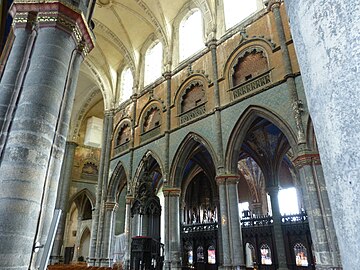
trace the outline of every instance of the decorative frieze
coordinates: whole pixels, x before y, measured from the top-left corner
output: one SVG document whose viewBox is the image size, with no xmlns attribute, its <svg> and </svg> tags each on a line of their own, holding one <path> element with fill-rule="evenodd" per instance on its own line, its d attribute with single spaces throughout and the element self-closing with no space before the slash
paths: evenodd
<svg viewBox="0 0 360 270">
<path fill-rule="evenodd" d="M 49 27 L 55 27 L 71 34 L 77 44 L 83 42 L 82 48 L 85 55 L 89 53 L 94 47 L 94 40 L 85 18 L 79 9 L 66 2 L 58 1 L 49 1 L 41 2 L 30 0 L 23 1 L 21 0 L 14 1 L 14 2 L 9 11 L 13 18 L 13 26 L 16 28 L 26 28 L 29 24 L 36 25 L 40 28 Z"/>
<path fill-rule="evenodd" d="M 265 86 L 266 86 L 271 83 L 271 80 L 270 71 L 267 71 L 267 72 L 255 78 L 240 85 L 232 90 L 234 100 L 235 99 L 243 98 L 249 95 L 252 95 L 258 92 Z"/>
<path fill-rule="evenodd" d="M 141 142 L 143 142 L 158 135 L 160 135 L 161 127 L 159 126 L 156 127 L 142 134 L 141 135 Z"/>
<path fill-rule="evenodd" d="M 128 149 L 129 149 L 130 145 L 130 141 L 126 142 L 120 145 L 115 147 L 114 150 L 114 155 L 117 155 L 123 152 Z"/>
<path fill-rule="evenodd" d="M 184 113 L 180 115 L 180 125 L 181 125 L 194 119 L 200 116 L 205 114 L 206 112 L 205 103 L 192 109 L 191 110 Z"/>
</svg>

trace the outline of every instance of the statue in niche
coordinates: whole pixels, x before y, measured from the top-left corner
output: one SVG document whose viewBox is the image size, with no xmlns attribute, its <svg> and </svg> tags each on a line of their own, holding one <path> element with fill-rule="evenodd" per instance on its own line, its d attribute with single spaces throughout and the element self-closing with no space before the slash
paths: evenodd
<svg viewBox="0 0 360 270">
<path fill-rule="evenodd" d="M 209 221 L 212 223 L 216 222 L 215 210 L 210 210 L 210 214 Z"/>
<path fill-rule="evenodd" d="M 198 223 L 197 222 L 196 210 L 194 208 L 192 215 L 192 219 L 191 220 L 192 224 Z"/>
<path fill-rule="evenodd" d="M 204 209 L 203 214 L 203 218 L 202 223 L 208 223 L 209 222 L 208 211 L 209 210 Z"/>
</svg>

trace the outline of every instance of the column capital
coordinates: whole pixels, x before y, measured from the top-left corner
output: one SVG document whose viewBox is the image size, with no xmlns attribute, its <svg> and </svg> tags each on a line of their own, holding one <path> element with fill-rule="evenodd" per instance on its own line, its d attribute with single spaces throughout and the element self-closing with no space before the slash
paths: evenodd
<svg viewBox="0 0 360 270">
<path fill-rule="evenodd" d="M 265 6 L 267 7 L 268 11 L 273 11 L 274 8 L 279 8 L 281 4 L 282 1 L 280 0 L 268 0 L 266 1 L 265 2 Z"/>
<path fill-rule="evenodd" d="M 320 155 L 317 153 L 309 153 L 303 152 L 305 153 L 301 153 L 294 158 L 296 159 L 293 159 L 293 163 L 297 169 L 301 168 L 307 165 L 311 165 L 313 164 L 317 165 L 321 165 Z"/>
<path fill-rule="evenodd" d="M 270 197 L 274 196 L 275 194 L 275 197 L 278 193 L 280 189 L 279 186 L 268 186 L 267 188 L 266 186 L 266 191 L 269 193 Z"/>
<path fill-rule="evenodd" d="M 167 80 L 170 80 L 172 76 L 172 75 L 171 71 L 168 71 L 164 72 L 162 76 Z"/>
<path fill-rule="evenodd" d="M 220 175 L 215 177 L 217 185 L 232 184 L 237 184 L 239 182 L 240 176 L 238 175 L 231 174 L 227 175 Z"/>
<path fill-rule="evenodd" d="M 217 41 L 214 37 L 213 39 L 209 40 L 206 44 L 207 47 L 211 50 L 211 49 L 215 49 L 217 46 Z"/>
<path fill-rule="evenodd" d="M 71 35 L 77 45 L 79 45 L 79 50 L 86 56 L 94 47 L 94 40 L 93 35 L 83 14 L 78 8 L 65 1 L 53 1 L 45 0 L 43 3 L 36 0 L 15 0 L 9 11 L 13 19 L 13 24 L 14 28 L 26 28 L 30 25 L 36 25 L 40 28 L 57 28 Z"/>
<path fill-rule="evenodd" d="M 104 206 L 105 210 L 110 211 L 108 210 L 112 211 L 116 211 L 116 210 L 118 206 L 119 205 L 115 202 L 105 202 Z"/>
<path fill-rule="evenodd" d="M 181 193 L 181 189 L 180 188 L 170 187 L 164 187 L 163 189 L 163 193 L 165 197 L 179 197 Z"/>
<path fill-rule="evenodd" d="M 127 195 L 126 198 L 126 204 L 130 204 L 131 205 L 134 199 L 134 196 L 132 195 Z"/>
</svg>

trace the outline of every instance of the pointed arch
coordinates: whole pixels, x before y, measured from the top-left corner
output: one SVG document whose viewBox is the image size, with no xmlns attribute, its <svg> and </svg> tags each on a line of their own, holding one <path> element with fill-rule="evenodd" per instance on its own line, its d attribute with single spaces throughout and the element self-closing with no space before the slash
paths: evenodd
<svg viewBox="0 0 360 270">
<path fill-rule="evenodd" d="M 107 196 L 106 200 L 109 202 L 116 202 L 121 191 L 127 184 L 128 180 L 127 182 L 128 177 L 124 167 L 122 163 L 118 162 L 110 178 L 107 191 Z"/>
<path fill-rule="evenodd" d="M 78 203 L 81 202 L 85 199 L 85 196 L 90 202 L 92 207 L 96 206 L 95 205 L 95 200 L 96 202 L 95 196 L 91 191 L 86 188 L 84 188 L 70 197 L 67 212 L 72 205 L 73 201 L 78 208 L 80 212 L 81 208 L 81 205 Z"/>
<path fill-rule="evenodd" d="M 293 131 L 287 123 L 279 116 L 272 112 L 262 107 L 254 106 L 249 106 L 243 113 L 233 129 L 230 136 L 227 146 L 225 158 L 225 167 L 227 172 L 230 173 L 237 174 L 237 163 L 239 155 L 241 151 L 241 147 L 247 134 L 250 127 L 257 118 L 260 117 L 268 121 L 276 126 L 284 135 L 288 141 L 290 146 L 293 150 L 297 150 L 297 145 L 296 136 Z"/>
<path fill-rule="evenodd" d="M 151 150 L 148 150 L 144 155 L 137 167 L 137 169 L 134 176 L 134 181 L 133 181 L 131 186 L 132 190 L 132 192 L 135 192 L 135 190 L 139 181 L 139 180 L 143 174 L 145 169 L 146 163 L 150 161 L 150 171 L 152 171 L 156 170 L 156 164 L 157 164 L 159 172 L 163 177 L 164 173 L 164 166 L 158 154 L 157 154 Z M 156 183 L 157 185 L 155 188 L 157 189 L 161 183 Z"/>
<path fill-rule="evenodd" d="M 209 142 L 201 136 L 195 133 L 190 132 L 184 139 L 179 146 L 172 163 L 169 180 L 170 180 L 169 186 L 176 187 L 180 188 L 182 183 L 181 177 L 184 170 L 189 157 L 189 154 L 193 152 L 198 146 L 203 146 L 209 154 L 212 162 L 215 168 L 217 168 L 218 161 L 217 156 L 213 148 Z"/>
</svg>

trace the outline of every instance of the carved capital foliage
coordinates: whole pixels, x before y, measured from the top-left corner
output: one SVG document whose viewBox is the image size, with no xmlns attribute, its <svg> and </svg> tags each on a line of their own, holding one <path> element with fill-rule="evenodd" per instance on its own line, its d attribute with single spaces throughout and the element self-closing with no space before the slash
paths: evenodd
<svg viewBox="0 0 360 270">
<path fill-rule="evenodd" d="M 31 25 L 41 28 L 48 28 L 55 27 L 70 34 L 76 42 L 78 50 L 85 55 L 89 53 L 94 47 L 94 42 L 93 37 L 86 20 L 79 9 L 66 2 L 58 1 L 48 1 L 40 2 L 33 0 L 18 0 L 14 2 L 9 11 L 13 18 L 13 26 L 16 28 L 27 28 Z"/>
</svg>

